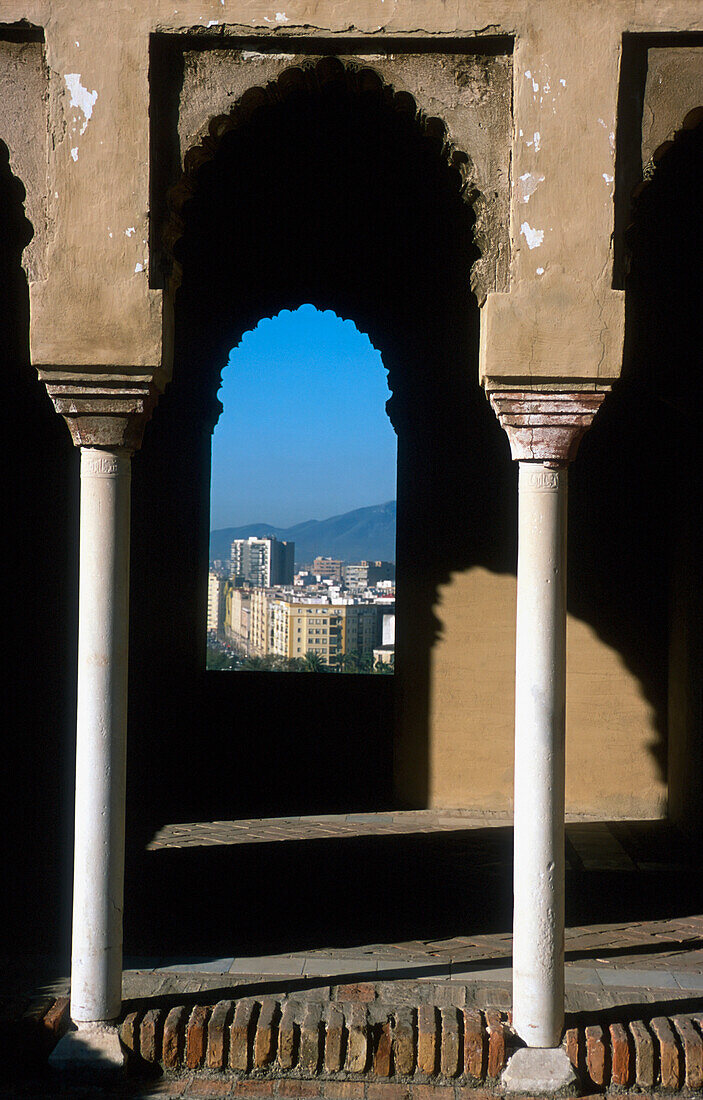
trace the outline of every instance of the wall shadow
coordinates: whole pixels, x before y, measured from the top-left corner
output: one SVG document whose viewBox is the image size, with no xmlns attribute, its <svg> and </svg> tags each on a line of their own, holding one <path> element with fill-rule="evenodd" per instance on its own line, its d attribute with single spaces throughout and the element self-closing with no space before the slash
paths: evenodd
<svg viewBox="0 0 703 1100">
<path fill-rule="evenodd" d="M 624 378 L 657 413 L 650 436 L 640 445 L 651 448 L 652 485 L 648 485 L 654 522 L 659 538 L 658 557 L 665 559 L 669 574 L 661 580 L 661 565 L 654 576 L 669 604 L 668 656 L 668 762 L 670 815 L 679 823 L 698 830 L 703 823 L 703 600 L 701 582 L 703 562 L 703 441 L 698 414 L 703 394 L 703 374 L 700 368 L 700 350 L 703 345 L 703 276 L 700 259 L 703 252 L 703 210 L 699 201 L 703 171 L 703 123 L 678 133 L 672 146 L 658 159 L 651 178 L 638 190 L 629 237 L 632 256 L 627 291 L 627 321 Z"/>
<path fill-rule="evenodd" d="M 393 727 L 403 726 L 404 768 L 415 776 L 416 806 L 426 804 L 430 654 L 442 628 L 435 611 L 438 591 L 456 573 L 480 566 L 501 573 L 514 572 L 516 553 L 516 477 L 504 436 L 477 383 L 478 306 L 470 288 L 474 219 L 457 170 L 446 159 L 441 129 L 423 130 L 405 98 L 349 78 L 343 65 L 326 60 L 323 80 L 292 80 L 272 96 L 258 89 L 246 120 L 211 144 L 182 213 L 183 234 L 175 249 L 183 280 L 176 297 L 174 377 L 147 430 L 143 450 L 134 462 L 133 550 L 128 819 L 135 848 L 162 822 L 274 813 L 289 815 L 391 805 Z M 305 302 L 352 319 L 381 352 L 392 392 L 388 410 L 398 437 L 398 671 L 392 680 L 267 675 L 222 677 L 203 673 L 211 432 L 219 411 L 216 389 L 230 350 L 259 319 Z M 651 749 L 662 777 L 667 774 L 670 579 L 673 545 L 693 545 L 681 532 L 694 521 L 693 494 L 672 510 L 671 454 L 685 454 L 684 484 L 699 461 L 697 446 L 651 383 L 652 363 L 671 362 L 672 348 L 661 334 L 677 330 L 679 360 L 694 347 L 692 296 L 662 289 L 665 280 L 682 279 L 671 240 L 665 266 L 653 242 L 658 215 L 647 218 L 627 289 L 628 341 L 624 376 L 606 401 L 572 466 L 570 491 L 569 610 L 616 650 L 638 681 L 655 717 Z M 696 555 L 680 575 L 692 576 Z"/>
<path fill-rule="evenodd" d="M 221 959 L 365 945 L 437 941 L 512 930 L 512 881 L 513 835 L 511 826 L 438 832 L 158 849 L 132 855 L 125 918 L 125 951 L 130 955 L 185 961 L 197 956 Z M 681 837 L 664 823 L 635 823 L 627 853 L 646 860 L 644 868 L 632 862 L 629 869 L 586 869 L 566 852 L 566 927 L 674 919 L 686 913 L 699 913 L 703 904 L 703 883 L 695 872 L 700 853 L 680 843 Z M 612 950 L 605 945 L 569 950 L 569 961 L 672 950 L 700 949 L 699 937 L 688 943 L 651 944 Z M 510 941 L 488 948 L 488 957 L 501 956 L 493 965 L 509 965 Z M 663 849 L 668 860 L 657 867 L 646 867 L 648 850 Z M 446 975 L 445 957 L 437 959 L 438 975 Z M 419 968 L 435 966 L 429 957 L 418 962 Z"/>
<path fill-rule="evenodd" d="M 40 938 L 47 951 L 64 944 L 71 902 L 64 885 L 70 883 L 75 695 L 77 566 L 77 461 L 66 425 L 56 414 L 29 360 L 29 297 L 26 277 L 21 265 L 22 252 L 34 233 L 24 211 L 25 188 L 13 174 L 9 148 L 0 140 L 0 370 L 11 398 L 4 416 L 2 491 L 6 519 L 4 620 L 6 635 L 4 650 L 3 760 L 0 799 L 3 809 L 4 931 L 18 953 Z"/>
<path fill-rule="evenodd" d="M 585 438 L 570 474 L 569 610 L 596 628 L 600 638 L 619 652 L 628 669 L 636 675 L 653 714 L 654 735 L 650 747 L 661 776 L 669 780 L 669 812 L 675 821 L 697 829 L 703 820 L 701 720 L 702 604 L 700 578 L 703 561 L 701 472 L 703 468 L 703 439 L 697 417 L 703 382 L 699 364 L 703 322 L 703 280 L 700 263 L 703 240 L 700 188 L 703 170 L 703 129 L 682 133 L 634 200 L 629 232 L 630 268 L 626 283 L 626 330 L 623 372 Z"/>
</svg>

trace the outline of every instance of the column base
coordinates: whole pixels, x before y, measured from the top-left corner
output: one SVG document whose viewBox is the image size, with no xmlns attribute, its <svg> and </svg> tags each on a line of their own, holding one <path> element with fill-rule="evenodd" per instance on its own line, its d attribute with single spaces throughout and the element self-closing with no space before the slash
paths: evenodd
<svg viewBox="0 0 703 1100">
<path fill-rule="evenodd" d="M 524 1094 L 535 1096 L 565 1097 L 579 1095 L 579 1081 L 570 1060 L 563 1048 L 547 1048 L 525 1047 L 517 1050 L 510 1059 L 501 1076 L 501 1085 L 507 1094 Z"/>
<path fill-rule="evenodd" d="M 125 1052 L 120 1042 L 118 1028 L 112 1024 L 97 1023 L 79 1023 L 75 1029 L 68 1032 L 61 1038 L 49 1057 L 49 1065 L 54 1069 L 70 1073 L 96 1075 L 114 1075 L 120 1073 L 125 1067 Z"/>
</svg>

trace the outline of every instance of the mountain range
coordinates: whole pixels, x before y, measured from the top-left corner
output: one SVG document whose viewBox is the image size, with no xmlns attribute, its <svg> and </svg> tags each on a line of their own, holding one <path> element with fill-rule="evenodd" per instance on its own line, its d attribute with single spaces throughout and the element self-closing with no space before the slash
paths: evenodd
<svg viewBox="0 0 703 1100">
<path fill-rule="evenodd" d="M 368 560 L 395 561 L 396 500 L 358 509 L 322 520 L 310 520 L 285 528 L 266 523 L 258 523 L 214 530 L 210 532 L 210 560 L 228 560 L 232 539 L 273 535 L 280 540 L 295 542 L 295 562 L 311 562 L 315 556 L 325 556 L 349 561 Z"/>
</svg>

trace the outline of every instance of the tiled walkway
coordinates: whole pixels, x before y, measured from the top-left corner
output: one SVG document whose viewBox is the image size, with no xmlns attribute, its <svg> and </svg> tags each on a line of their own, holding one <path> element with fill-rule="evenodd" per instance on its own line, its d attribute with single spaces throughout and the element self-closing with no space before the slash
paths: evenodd
<svg viewBox="0 0 703 1100">
<path fill-rule="evenodd" d="M 387 998 L 423 994 L 437 1003 L 463 996 L 468 1003 L 509 1007 L 511 978 L 511 936 L 507 931 L 442 939 L 329 947 L 323 942 L 304 951 L 223 957 L 126 959 L 126 991 L 147 988 L 151 984 L 162 992 L 181 991 L 188 985 L 302 986 L 311 994 L 340 981 L 373 981 Z M 574 1011 L 620 1004 L 703 996 L 703 915 L 683 911 L 672 918 L 581 925 L 568 928 L 566 942 L 567 1009 Z M 283 845 L 320 841 L 337 842 L 341 852 L 347 839 L 455 834 L 476 871 L 499 874 L 509 837 L 505 815 L 478 815 L 463 811 L 404 811 L 166 825 L 157 832 L 148 845 L 149 851 L 241 845 Z M 567 824 L 567 866 L 585 884 L 616 875 L 623 881 L 655 878 L 687 855 L 663 823 L 602 823 L 574 819 Z"/>
<path fill-rule="evenodd" d="M 198 931 L 190 938 L 196 952 L 125 957 L 124 997 L 138 998 L 226 989 L 259 993 L 298 991 L 312 997 L 325 997 L 332 986 L 344 982 L 373 982 L 384 1000 L 410 999 L 509 1008 L 511 979 L 511 937 L 506 928 L 466 936 L 342 945 L 323 930 L 335 928 L 335 906 L 319 896 L 317 942 L 300 950 L 198 956 Z M 164 853 L 169 858 L 190 858 L 189 867 L 199 867 L 198 849 L 232 851 L 240 846 L 275 846 L 283 860 L 289 843 L 303 861 L 307 842 L 318 852 L 320 840 L 342 861 L 346 843 L 363 838 L 424 837 L 447 834 L 459 844 L 462 872 L 509 887 L 510 822 L 502 815 L 477 815 L 461 811 L 409 811 L 177 824 L 162 826 L 149 841 L 144 859 Z M 658 905 L 658 916 L 643 911 L 641 918 L 572 925 L 566 931 L 567 1010 L 581 1011 L 625 1004 L 703 998 L 703 914 L 686 902 L 677 908 Z M 602 823 L 577 820 L 567 824 L 567 868 L 585 896 L 617 882 L 622 892 L 646 882 L 654 889 L 668 890 L 673 872 L 676 882 L 694 874 L 693 856 L 665 823 Z M 53 974 L 50 989 L 59 994 L 67 988 L 67 974 Z M 236 944 L 236 912 L 232 919 L 232 945 Z M 197 890 L 197 883 L 188 882 L 188 890 Z"/>
</svg>

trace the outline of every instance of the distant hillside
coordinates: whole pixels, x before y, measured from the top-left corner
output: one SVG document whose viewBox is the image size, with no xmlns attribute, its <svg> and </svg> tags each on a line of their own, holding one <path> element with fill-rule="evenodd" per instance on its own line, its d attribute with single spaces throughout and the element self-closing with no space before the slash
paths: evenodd
<svg viewBox="0 0 703 1100">
<path fill-rule="evenodd" d="M 282 540 L 295 541 L 295 562 L 307 562 L 319 555 L 351 561 L 367 559 L 395 561 L 396 501 L 359 509 L 323 520 L 311 520 L 286 528 L 264 523 L 215 530 L 210 533 L 210 559 L 228 559 L 232 539 L 271 535 Z"/>
</svg>

